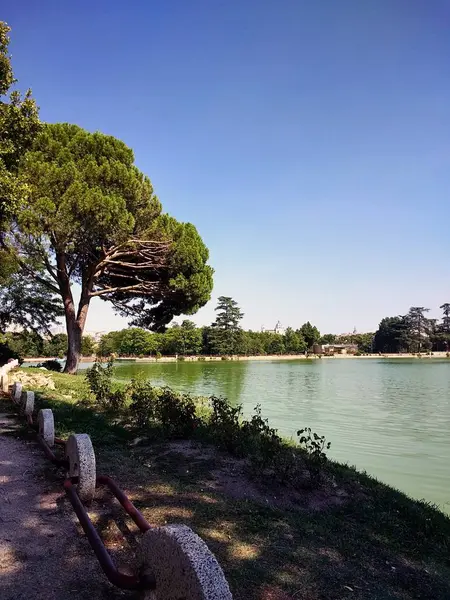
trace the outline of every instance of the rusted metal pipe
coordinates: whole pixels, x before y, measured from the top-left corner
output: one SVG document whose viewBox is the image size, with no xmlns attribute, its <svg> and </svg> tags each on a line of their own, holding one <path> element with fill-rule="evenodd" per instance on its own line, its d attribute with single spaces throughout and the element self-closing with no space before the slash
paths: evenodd
<svg viewBox="0 0 450 600">
<path fill-rule="evenodd" d="M 106 485 L 108 488 L 116 498 L 127 513 L 143 533 L 149 530 L 151 527 L 142 514 L 134 505 L 122 490 L 117 485 L 112 478 L 105 476 L 98 476 L 96 480 L 97 485 Z"/>
<path fill-rule="evenodd" d="M 67 469 L 69 468 L 69 464 L 67 460 L 58 458 L 56 456 L 41 435 L 39 433 L 36 437 L 38 442 L 42 447 L 47 458 L 54 464 L 59 467 L 63 467 Z"/>
<path fill-rule="evenodd" d="M 155 589 L 156 585 L 154 576 L 148 573 L 144 573 L 138 576 L 129 575 L 119 572 L 113 562 L 100 537 L 92 523 L 70 479 L 66 479 L 64 483 L 64 488 L 81 525 L 96 556 L 105 575 L 112 584 L 122 589 L 131 590 L 144 590 Z"/>
</svg>

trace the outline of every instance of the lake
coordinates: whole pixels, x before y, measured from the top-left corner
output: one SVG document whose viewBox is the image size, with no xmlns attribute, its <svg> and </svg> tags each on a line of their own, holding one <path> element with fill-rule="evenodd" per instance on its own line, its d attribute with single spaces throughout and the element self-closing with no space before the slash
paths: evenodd
<svg viewBox="0 0 450 600">
<path fill-rule="evenodd" d="M 354 465 L 416 498 L 423 498 L 436 504 L 450 514 L 450 361 L 437 359 L 334 359 L 319 360 L 271 361 L 242 361 L 151 363 L 116 362 L 116 377 L 126 380 L 142 372 L 157 385 L 167 384 L 177 390 L 198 395 L 219 395 L 227 397 L 232 403 L 241 403 L 247 416 L 258 403 L 262 408 L 263 416 L 285 436 L 293 436 L 300 427 L 308 426 L 331 442 L 330 456 L 340 461 Z"/>
</svg>

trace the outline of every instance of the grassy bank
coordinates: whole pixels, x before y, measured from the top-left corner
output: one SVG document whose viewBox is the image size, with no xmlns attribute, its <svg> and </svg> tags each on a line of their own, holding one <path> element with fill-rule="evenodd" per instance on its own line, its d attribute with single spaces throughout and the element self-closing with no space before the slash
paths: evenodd
<svg viewBox="0 0 450 600">
<path fill-rule="evenodd" d="M 143 436 L 116 412 L 104 412 L 81 400 L 89 396 L 84 378 L 45 373 L 55 382 L 55 389 L 41 388 L 37 395 L 37 408 L 47 406 L 53 408 L 58 435 L 65 437 L 72 432 L 85 432 L 91 435 L 97 455 L 99 473 L 112 475 L 129 494 L 151 523 L 184 522 L 202 536 L 221 562 L 236 599 L 267 600 L 334 600 L 346 598 L 382 600 L 393 599 L 427 599 L 448 600 L 450 596 L 450 519 L 427 504 L 411 500 L 403 494 L 353 469 L 328 461 L 324 467 L 327 484 L 314 489 L 299 490 L 267 480 L 249 471 L 247 461 L 196 439 L 165 439 L 157 429 Z"/>
</svg>

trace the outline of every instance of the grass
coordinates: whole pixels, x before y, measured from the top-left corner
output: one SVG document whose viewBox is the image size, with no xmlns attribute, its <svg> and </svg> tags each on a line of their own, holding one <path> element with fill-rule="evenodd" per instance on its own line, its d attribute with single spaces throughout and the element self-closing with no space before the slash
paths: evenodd
<svg viewBox="0 0 450 600">
<path fill-rule="evenodd" d="M 37 407 L 47 406 L 53 409 L 58 436 L 65 437 L 72 432 L 85 432 L 91 435 L 96 450 L 99 473 L 112 475 L 152 524 L 184 522 L 204 538 L 221 563 L 236 600 L 335 600 L 349 598 L 360 600 L 448 600 L 450 596 L 450 519 L 433 506 L 409 498 L 400 492 L 346 466 L 329 461 L 326 468 L 328 476 L 334 479 L 338 488 L 347 490 L 341 504 L 316 506 L 317 510 L 291 505 L 284 507 L 280 499 L 290 491 L 279 487 L 271 491 L 259 481 L 242 481 L 236 471 L 236 463 L 225 454 L 203 447 L 197 442 L 164 442 L 159 438 L 146 441 L 145 445 L 137 443 L 135 431 L 123 427 L 115 415 L 97 412 L 92 406 L 78 403 L 89 394 L 83 377 L 52 374 L 57 390 L 38 390 Z M 258 489 L 260 494 L 247 494 L 247 488 Z"/>
</svg>

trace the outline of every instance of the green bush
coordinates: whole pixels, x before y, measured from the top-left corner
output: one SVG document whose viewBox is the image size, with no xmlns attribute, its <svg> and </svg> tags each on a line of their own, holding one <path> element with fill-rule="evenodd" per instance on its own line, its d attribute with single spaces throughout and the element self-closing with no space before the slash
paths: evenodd
<svg viewBox="0 0 450 600">
<path fill-rule="evenodd" d="M 306 452 L 307 458 L 306 463 L 311 479 L 311 481 L 316 483 L 320 481 L 322 474 L 323 468 L 327 460 L 326 452 L 324 451 L 330 449 L 331 443 L 326 440 L 325 436 L 320 436 L 316 433 L 311 431 L 311 428 L 308 427 L 297 431 L 300 447 Z"/>
<path fill-rule="evenodd" d="M 133 380 L 131 387 L 131 397 L 130 412 L 137 426 L 141 428 L 152 426 L 157 426 L 161 428 L 165 435 L 172 438 L 191 437 L 194 432 L 201 422 L 201 418 L 196 415 L 196 404 L 193 398 L 187 394 L 180 394 L 168 388 L 157 388 L 152 386 L 150 382 Z"/>
<path fill-rule="evenodd" d="M 37 367 L 42 368 L 42 367 L 50 371 L 59 372 L 63 371 L 62 370 L 62 366 L 60 362 L 56 360 L 52 359 L 53 360 L 48 360 L 38 364 Z"/>
<path fill-rule="evenodd" d="M 243 440 L 243 444 L 247 453 L 251 456 L 253 466 L 258 470 L 269 468 L 273 468 L 280 453 L 283 442 L 282 438 L 277 434 L 277 430 L 270 427 L 267 419 L 263 419 L 261 413 L 261 405 L 256 405 L 254 415 L 247 421 L 243 421 L 241 428 Z"/>
<path fill-rule="evenodd" d="M 131 397 L 130 412 L 138 427 L 143 428 L 148 426 L 155 421 L 156 415 L 156 407 L 158 396 L 158 390 L 146 381 L 141 381 L 134 379 L 131 383 Z"/>
<path fill-rule="evenodd" d="M 107 407 L 109 403 L 109 400 L 113 392 L 112 388 L 113 366 L 113 359 L 109 358 L 106 364 L 105 364 L 98 360 L 96 360 L 93 366 L 86 371 L 85 377 L 88 383 L 90 391 L 94 396 L 97 403 L 98 404 L 103 407 Z"/>
<path fill-rule="evenodd" d="M 236 455 L 243 455 L 243 449 L 240 418 L 241 420 L 242 406 L 238 405 L 234 407 L 229 404 L 227 400 L 219 397 L 211 396 L 210 400 L 211 406 L 211 412 L 208 424 L 208 430 L 213 442 L 217 445 Z"/>
<path fill-rule="evenodd" d="M 199 420 L 196 414 L 196 405 L 192 397 L 188 394 L 179 394 L 165 386 L 160 392 L 157 398 L 156 405 L 156 417 L 162 426 L 165 433 L 171 437 L 191 437 L 195 430 L 199 424 Z"/>
<path fill-rule="evenodd" d="M 181 355 L 180 355 L 178 356 L 177 357 L 177 361 L 182 362 L 186 360 L 185 356 Z"/>
</svg>

